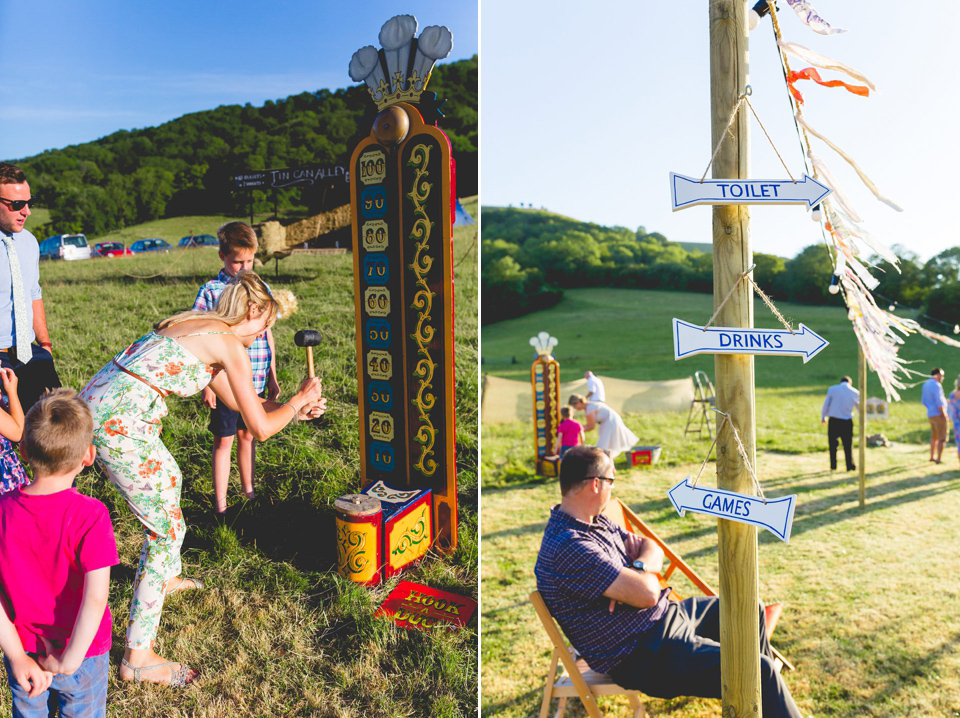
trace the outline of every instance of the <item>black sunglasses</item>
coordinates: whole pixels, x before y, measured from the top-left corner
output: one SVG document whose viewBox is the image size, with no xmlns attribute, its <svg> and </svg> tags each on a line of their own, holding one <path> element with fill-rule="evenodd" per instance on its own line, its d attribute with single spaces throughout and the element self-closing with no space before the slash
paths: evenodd
<svg viewBox="0 0 960 718">
<path fill-rule="evenodd" d="M 32 207 L 36 200 L 36 198 L 32 197 L 26 200 L 12 200 L 0 197 L 0 201 L 8 204 L 10 209 L 15 212 L 22 210 L 24 206 Z"/>
<path fill-rule="evenodd" d="M 612 487 L 613 483 L 614 485 L 615 477 L 592 476 L 594 477 L 587 477 L 587 481 L 595 478 L 600 480 L 609 482 Z"/>
</svg>

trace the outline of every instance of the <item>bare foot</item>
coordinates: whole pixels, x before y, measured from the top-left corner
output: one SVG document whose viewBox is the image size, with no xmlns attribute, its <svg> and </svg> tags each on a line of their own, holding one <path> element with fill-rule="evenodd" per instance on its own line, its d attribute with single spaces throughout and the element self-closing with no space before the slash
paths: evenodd
<svg viewBox="0 0 960 718">
<path fill-rule="evenodd" d="M 180 687 L 190 683 L 199 675 L 196 671 L 183 664 L 167 661 L 150 649 L 131 649 L 127 648 L 118 671 L 121 679 L 127 681 L 156 683 Z"/>
<path fill-rule="evenodd" d="M 226 496 L 221 497 L 217 496 L 214 501 L 215 507 L 215 512 L 219 514 L 224 514 L 227 510 L 228 506 Z"/>
</svg>

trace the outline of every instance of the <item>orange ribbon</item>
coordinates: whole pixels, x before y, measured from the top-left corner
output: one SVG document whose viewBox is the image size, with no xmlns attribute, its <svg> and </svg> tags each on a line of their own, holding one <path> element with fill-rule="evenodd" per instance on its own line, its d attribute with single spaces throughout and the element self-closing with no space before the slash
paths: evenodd
<svg viewBox="0 0 960 718">
<path fill-rule="evenodd" d="M 869 88 L 865 86 L 849 84 L 838 80 L 823 81 L 816 69 L 811 66 L 802 70 L 790 72 L 787 77 L 788 87 L 798 104 L 803 104 L 803 100 L 802 96 L 794 86 L 795 81 L 803 79 L 811 80 L 825 87 L 843 87 L 848 91 L 854 94 L 865 97 L 869 95 Z"/>
</svg>

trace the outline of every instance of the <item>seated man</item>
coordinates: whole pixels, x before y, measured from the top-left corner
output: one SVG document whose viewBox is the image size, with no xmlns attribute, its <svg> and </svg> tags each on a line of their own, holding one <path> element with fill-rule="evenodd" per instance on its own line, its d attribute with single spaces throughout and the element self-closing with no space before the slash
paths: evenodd
<svg viewBox="0 0 960 718">
<path fill-rule="evenodd" d="M 552 509 L 535 568 L 538 591 L 562 630 L 594 671 L 606 673 L 621 686 L 642 691 L 652 697 L 670 698 L 681 695 L 721 698 L 719 626 L 719 598 L 697 597 L 678 602 L 668 600 L 669 588 L 661 589 L 656 573 L 662 569 L 663 553 L 653 541 L 622 530 L 601 513 L 611 496 L 615 473 L 612 460 L 601 448 L 580 445 L 567 451 L 560 468 L 561 503 Z M 760 630 L 762 711 L 765 718 L 802 716 L 775 666 L 764 624 L 764 610 L 759 610 Z"/>
</svg>

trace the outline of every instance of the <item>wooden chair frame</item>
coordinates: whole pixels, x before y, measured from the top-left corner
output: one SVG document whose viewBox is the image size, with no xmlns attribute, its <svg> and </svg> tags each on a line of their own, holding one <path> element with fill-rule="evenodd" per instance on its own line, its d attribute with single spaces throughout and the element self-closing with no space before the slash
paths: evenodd
<svg viewBox="0 0 960 718">
<path fill-rule="evenodd" d="M 646 712 L 638 691 L 626 689 L 616 684 L 609 676 L 592 671 L 582 658 L 577 658 L 567 644 L 538 591 L 534 590 L 530 595 L 530 599 L 544 627 L 554 646 L 549 670 L 546 681 L 540 714 L 540 718 L 547 718 L 553 697 L 560 700 L 555 718 L 563 715 L 568 697 L 579 697 L 591 718 L 604 718 L 596 701 L 597 696 L 622 694 L 627 696 L 634 710 L 633 718 L 645 718 Z"/>
</svg>

